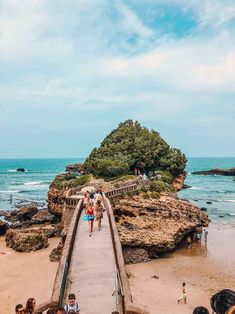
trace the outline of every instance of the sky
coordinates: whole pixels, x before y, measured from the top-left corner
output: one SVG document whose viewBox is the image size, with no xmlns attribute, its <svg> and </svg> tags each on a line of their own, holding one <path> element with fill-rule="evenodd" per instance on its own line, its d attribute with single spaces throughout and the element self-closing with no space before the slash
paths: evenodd
<svg viewBox="0 0 235 314">
<path fill-rule="evenodd" d="M 97 147 L 104 137 L 121 122 L 127 119 L 137 120 L 145 126 L 159 131 L 162 137 L 173 147 L 179 148 L 188 156 L 235 156 L 235 30 L 235 0 L 70 0 L 0 0 L 0 158 L 61 157 L 86 157 L 93 147 Z"/>
</svg>

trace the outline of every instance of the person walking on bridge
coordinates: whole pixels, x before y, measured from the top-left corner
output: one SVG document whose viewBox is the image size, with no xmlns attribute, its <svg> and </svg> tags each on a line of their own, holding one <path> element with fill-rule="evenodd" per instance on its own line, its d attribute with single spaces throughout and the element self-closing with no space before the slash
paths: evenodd
<svg viewBox="0 0 235 314">
<path fill-rule="evenodd" d="M 95 217 L 94 214 L 94 209 L 93 207 L 89 202 L 86 207 L 86 213 L 89 226 L 89 234 L 90 238 L 93 232 L 93 225 Z"/>
<path fill-rule="evenodd" d="M 95 219 L 97 222 L 98 228 L 100 232 L 101 230 L 101 221 L 103 217 L 103 208 L 100 200 L 97 200 L 97 202 L 95 206 Z"/>
</svg>

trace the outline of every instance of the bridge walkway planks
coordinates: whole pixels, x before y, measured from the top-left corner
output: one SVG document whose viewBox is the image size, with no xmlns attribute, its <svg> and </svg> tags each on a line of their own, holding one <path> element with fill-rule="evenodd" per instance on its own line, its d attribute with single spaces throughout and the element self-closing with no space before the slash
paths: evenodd
<svg viewBox="0 0 235 314">
<path fill-rule="evenodd" d="M 115 286 L 116 270 L 114 253 L 108 218 L 106 212 L 104 212 L 104 217 L 102 220 L 102 230 L 98 231 L 96 222 L 94 222 L 94 230 L 93 235 L 89 238 L 88 227 L 88 222 L 82 220 L 82 216 L 80 218 L 76 235 L 73 251 L 71 263 L 68 275 L 67 285 L 65 295 L 65 303 L 69 293 L 75 293 L 76 296 L 81 308 L 81 314 L 109 314 L 116 310 L 116 296 L 111 294 L 115 291 Z"/>
</svg>

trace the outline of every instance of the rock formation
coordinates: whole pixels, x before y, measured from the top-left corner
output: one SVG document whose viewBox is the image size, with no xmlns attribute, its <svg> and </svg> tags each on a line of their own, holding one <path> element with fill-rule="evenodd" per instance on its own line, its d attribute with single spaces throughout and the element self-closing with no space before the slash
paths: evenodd
<svg viewBox="0 0 235 314">
<path fill-rule="evenodd" d="M 58 217 L 60 217 L 62 216 L 65 199 L 66 190 L 63 190 L 54 188 L 50 188 L 48 192 L 48 208 L 50 212 Z"/>
<path fill-rule="evenodd" d="M 15 170 L 18 172 L 25 172 L 25 169 L 23 168 L 19 168 Z"/>
<path fill-rule="evenodd" d="M 0 236 L 5 234 L 7 230 L 8 226 L 6 222 L 0 220 Z"/>
<path fill-rule="evenodd" d="M 60 241 L 57 247 L 53 249 L 49 257 L 51 262 L 59 262 L 61 258 L 63 250 L 64 245 L 64 241 L 62 241 L 64 240 Z"/>
<path fill-rule="evenodd" d="M 6 234 L 6 242 L 7 246 L 16 250 L 16 251 L 23 252 L 27 252 L 34 251 L 39 249 L 48 247 L 48 235 L 44 232 L 23 231 L 15 230 L 8 230 Z"/>
<path fill-rule="evenodd" d="M 235 176 L 235 168 L 225 169 L 215 168 L 217 169 L 213 169 L 204 171 L 198 171 L 192 172 L 192 174 L 199 175 L 220 175 L 231 176 Z"/>
<path fill-rule="evenodd" d="M 38 208 L 34 205 L 28 205 L 30 206 L 26 206 L 19 208 L 21 209 L 17 212 L 16 216 L 19 221 L 23 221 L 30 220 L 34 215 L 38 213 Z"/>
<path fill-rule="evenodd" d="M 81 163 L 77 163 L 75 164 L 67 165 L 65 168 L 67 172 L 74 173 L 79 173 L 81 170 L 83 164 Z"/>
<path fill-rule="evenodd" d="M 159 199 L 145 199 L 141 196 L 126 197 L 114 202 L 114 211 L 121 242 L 126 263 L 134 263 L 146 261 L 152 258 L 156 258 L 159 254 L 173 250 L 188 234 L 192 233 L 199 226 L 207 226 L 209 222 L 207 214 L 203 212 L 198 208 L 186 200 L 181 200 L 167 196 L 163 196 Z"/>
<path fill-rule="evenodd" d="M 176 191 L 180 191 L 184 186 L 184 182 L 186 177 L 186 175 L 187 174 L 183 173 L 179 175 L 174 179 L 172 184 Z"/>
</svg>

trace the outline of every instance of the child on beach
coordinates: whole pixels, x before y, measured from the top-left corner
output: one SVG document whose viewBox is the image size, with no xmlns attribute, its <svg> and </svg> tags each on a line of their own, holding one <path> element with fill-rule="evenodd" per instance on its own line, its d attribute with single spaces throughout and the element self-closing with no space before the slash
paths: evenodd
<svg viewBox="0 0 235 314">
<path fill-rule="evenodd" d="M 181 292 L 181 296 L 178 300 L 178 302 L 179 304 L 182 300 L 185 305 L 187 302 L 186 287 L 185 289 L 186 284 L 184 282 L 182 285 Z"/>
</svg>

